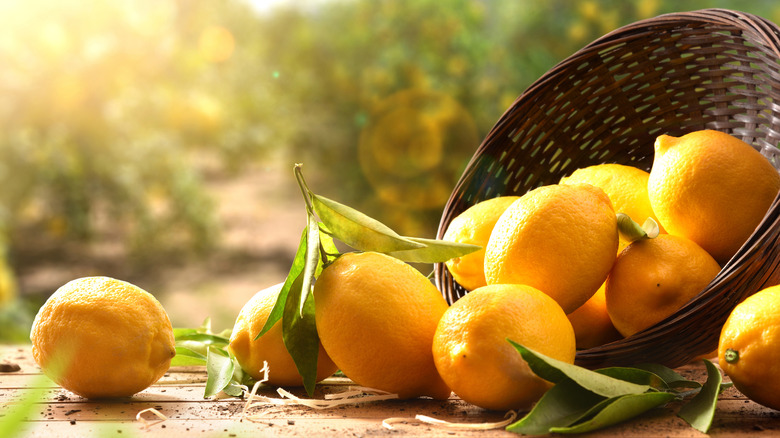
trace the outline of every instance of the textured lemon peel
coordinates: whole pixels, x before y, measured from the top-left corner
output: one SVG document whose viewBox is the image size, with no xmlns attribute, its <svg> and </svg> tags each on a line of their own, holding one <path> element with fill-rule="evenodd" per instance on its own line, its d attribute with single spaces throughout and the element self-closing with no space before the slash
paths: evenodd
<svg viewBox="0 0 780 438">
<path fill-rule="evenodd" d="M 393 430 L 392 424 L 401 423 L 408 423 L 415 421 L 426 424 L 447 429 L 470 430 L 485 430 L 502 429 L 511 424 L 515 419 L 518 414 L 514 411 L 508 411 L 505 416 L 505 420 L 497 422 L 475 423 L 457 423 L 418 414 L 414 418 L 394 417 L 386 419 L 382 421 L 382 426 L 388 429 Z"/>
<path fill-rule="evenodd" d="M 398 394 L 391 393 L 371 388 L 359 386 L 351 386 L 345 391 L 332 394 L 326 394 L 323 399 L 306 399 L 298 397 L 283 388 L 276 388 L 280 398 L 275 398 L 257 395 L 259 387 L 268 380 L 268 364 L 264 361 L 264 367 L 260 370 L 263 374 L 263 378 L 254 384 L 242 411 L 242 416 L 251 421 L 260 420 L 272 410 L 268 406 L 304 406 L 314 409 L 327 409 L 349 404 L 358 404 L 395 399 L 399 398 Z M 252 414 L 247 413 L 254 408 L 267 408 L 261 412 Z"/>
<path fill-rule="evenodd" d="M 136 420 L 143 423 L 143 428 L 147 429 L 155 425 L 165 421 L 169 418 L 154 408 L 148 408 L 138 412 L 136 415 Z M 152 421 L 150 421 L 144 418 L 143 419 L 143 414 L 148 412 L 154 414 L 159 419 Z"/>
</svg>

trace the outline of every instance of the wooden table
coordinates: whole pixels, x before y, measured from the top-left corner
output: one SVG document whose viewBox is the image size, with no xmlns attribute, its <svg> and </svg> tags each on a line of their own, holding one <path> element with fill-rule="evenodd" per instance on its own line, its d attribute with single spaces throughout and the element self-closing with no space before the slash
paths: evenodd
<svg viewBox="0 0 780 438">
<path fill-rule="evenodd" d="M 422 399 L 407 401 L 394 400 L 348 405 L 322 410 L 296 405 L 254 407 L 243 414 L 247 401 L 238 398 L 204 399 L 205 368 L 173 368 L 156 384 L 131 398 L 107 401 L 91 401 L 75 395 L 45 380 L 31 358 L 29 346 L 0 346 L 0 364 L 5 371 L 0 374 L 0 423 L 6 413 L 37 388 L 42 396 L 24 423 L 25 429 L 17 435 L 27 437 L 86 437 L 101 436 L 139 437 L 146 436 L 185 437 L 302 436 L 313 438 L 323 436 L 424 436 L 429 437 L 484 436 L 515 437 L 520 436 L 500 429 L 486 431 L 456 430 L 418 422 L 413 419 L 418 414 L 458 423 L 481 423 L 502 421 L 504 413 L 486 411 L 466 403 L 454 396 L 445 401 Z M 732 388 L 721 393 L 714 422 L 709 434 L 714 437 L 733 436 L 780 436 L 780 413 L 753 403 Z M 671 405 L 651 412 L 637 419 L 594 433 L 589 436 L 624 437 L 705 437 L 676 416 L 675 406 Z M 345 390 L 350 383 L 347 379 L 331 378 L 318 386 L 316 397 Z M 706 378 L 702 365 L 689 365 L 678 370 L 687 377 L 702 382 Z M 382 425 L 383 419 L 405 417 L 409 421 L 392 424 L 392 430 Z M 260 394 L 270 397 L 280 398 L 273 388 L 261 387 Z M 138 416 L 139 412 L 153 408 L 167 418 L 162 422 L 150 411 Z"/>
</svg>

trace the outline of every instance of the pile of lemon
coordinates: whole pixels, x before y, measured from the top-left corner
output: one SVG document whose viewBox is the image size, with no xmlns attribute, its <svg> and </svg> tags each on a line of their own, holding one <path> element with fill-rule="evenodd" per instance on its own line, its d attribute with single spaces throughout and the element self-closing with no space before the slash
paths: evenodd
<svg viewBox="0 0 780 438">
<path fill-rule="evenodd" d="M 480 245 L 484 249 L 447 262 L 451 275 L 470 292 L 450 307 L 430 280 L 409 264 L 377 252 L 347 252 L 323 269 L 313 286 L 316 328 L 320 343 L 317 378 L 321 380 L 340 370 L 359 385 L 395 393 L 401 398 L 428 397 L 446 400 L 453 392 L 466 401 L 488 409 L 528 409 L 551 385 L 535 375 L 507 339 L 550 357 L 573 364 L 577 348 L 590 348 L 642 331 L 669 316 L 707 286 L 756 228 L 780 190 L 780 175 L 765 157 L 743 141 L 719 131 L 703 130 L 677 138 L 663 135 L 657 139 L 651 172 L 627 165 L 605 164 L 578 169 L 557 184 L 544 185 L 521 196 L 498 197 L 475 204 L 451 222 L 444 240 Z M 54 294 L 38 313 L 31 335 L 35 359 L 60 385 L 87 397 L 128 396 L 150 385 L 166 371 L 175 352 L 170 322 L 160 304 L 144 290 L 117 280 L 98 277 L 72 281 Z M 780 387 L 771 367 L 780 361 L 780 287 L 758 292 L 738 306 L 724 326 L 718 351 L 720 365 L 739 389 L 758 402 L 780 410 Z M 280 323 L 258 338 L 282 288 L 280 284 L 260 291 L 241 309 L 230 337 L 230 350 L 245 372 L 272 385 L 299 386 L 303 381 L 285 346 Z M 650 217 L 659 225 L 660 234 L 635 240 L 620 238 L 617 215 L 622 212 L 640 224 Z"/>
</svg>

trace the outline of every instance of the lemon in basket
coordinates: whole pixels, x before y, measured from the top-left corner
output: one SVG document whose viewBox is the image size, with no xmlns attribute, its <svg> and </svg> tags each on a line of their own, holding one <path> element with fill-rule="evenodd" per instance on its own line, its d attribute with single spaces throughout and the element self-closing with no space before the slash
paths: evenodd
<svg viewBox="0 0 780 438">
<path fill-rule="evenodd" d="M 486 285 L 484 270 L 484 262 L 485 248 L 489 240 L 492 231 L 501 214 L 515 201 L 520 198 L 516 196 L 501 196 L 480 202 L 470 207 L 453 219 L 445 233 L 442 239 L 461 243 L 479 245 L 481 249 L 467 255 L 450 259 L 446 263 L 447 268 L 457 282 L 469 291 Z"/>
<path fill-rule="evenodd" d="M 568 184 L 585 183 L 594 185 L 604 190 L 612 203 L 614 211 L 626 214 L 639 224 L 643 223 L 648 218 L 652 218 L 657 221 L 649 200 L 647 184 L 650 174 L 642 169 L 632 166 L 613 163 L 604 163 L 577 169 L 571 175 L 561 178 L 560 184 Z"/>
<path fill-rule="evenodd" d="M 720 271 L 720 266 L 709 254 L 694 242 L 684 237 L 660 233 L 657 237 L 637 240 L 628 245 L 618 256 L 607 280 L 605 293 L 607 310 L 616 329 L 624 336 L 629 336 L 653 325 L 675 312 L 705 288 Z"/>
<path fill-rule="evenodd" d="M 156 382 L 168 369 L 175 354 L 173 329 L 167 314 L 155 297 L 135 285 L 108 277 L 85 277 L 68 282 L 48 298 L 35 317 L 31 331 L 32 353 L 36 362 L 47 376 L 66 389 L 87 398 L 105 398 L 131 396 Z"/>
<path fill-rule="evenodd" d="M 618 245 L 617 219 L 610 200 L 603 190 L 590 184 L 564 185 L 558 184 L 539 187 L 527 193 L 509 206 L 496 223 L 485 251 L 485 273 L 487 284 L 526 284 L 547 293 L 560 304 L 566 313 L 570 313 L 586 302 L 598 289 L 605 280 L 616 256 Z"/>
<path fill-rule="evenodd" d="M 653 210 L 667 232 L 686 237 L 698 244 L 707 251 L 721 264 L 726 263 L 753 232 L 764 216 L 780 189 L 780 175 L 768 160 L 748 144 L 726 133 L 713 130 L 693 131 L 681 137 L 662 135 L 657 138 L 655 144 L 655 155 L 648 182 L 648 192 Z"/>
<path fill-rule="evenodd" d="M 546 294 L 529 286 L 508 284 L 504 285 L 491 285 L 476 289 L 458 300 L 445 312 L 438 324 L 433 344 L 434 361 L 440 374 L 455 393 L 465 401 L 487 409 L 502 410 L 529 408 L 551 385 L 533 373 L 521 356 L 507 340 L 511 340 L 546 355 L 572 364 L 575 356 L 575 341 L 572 326 L 560 306 Z"/>
<path fill-rule="evenodd" d="M 360 385 L 398 394 L 401 399 L 428 396 L 438 399 L 447 399 L 451 392 L 436 370 L 431 349 L 435 330 L 439 320 L 448 306 L 442 295 L 424 275 L 410 265 L 390 256 L 373 252 L 343 254 L 323 270 L 314 287 L 316 328 L 323 346 L 330 357 L 344 374 Z"/>
<path fill-rule="evenodd" d="M 725 374 L 730 377 L 736 388 L 753 401 L 776 410 L 780 410 L 780 380 L 778 380 L 778 367 L 780 363 L 780 286 L 771 286 L 748 297 L 734 308 L 724 325 L 720 335 L 718 351 L 719 364 Z"/>
<path fill-rule="evenodd" d="M 263 369 L 267 363 L 268 378 L 267 383 L 271 385 L 282 386 L 303 386 L 303 380 L 292 357 L 285 346 L 282 335 L 282 324 L 280 320 L 270 330 L 257 339 L 257 337 L 269 316 L 283 285 L 280 283 L 257 292 L 242 308 L 238 315 L 231 334 L 229 347 L 242 369 L 254 378 L 258 380 L 265 377 Z M 320 345 L 317 361 L 316 381 L 319 381 L 333 374 L 338 369 Z"/>
</svg>

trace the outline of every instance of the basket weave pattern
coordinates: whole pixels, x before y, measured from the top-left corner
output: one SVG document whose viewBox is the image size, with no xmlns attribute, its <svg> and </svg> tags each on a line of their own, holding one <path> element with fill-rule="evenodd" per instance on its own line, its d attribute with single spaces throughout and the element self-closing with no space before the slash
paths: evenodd
<svg viewBox="0 0 780 438">
<path fill-rule="evenodd" d="M 521 195 L 541 185 L 552 184 L 575 169 L 601 163 L 619 163 L 650 170 L 653 158 L 655 138 L 662 133 L 677 136 L 696 130 L 715 129 L 732 134 L 759 149 L 776 167 L 780 165 L 780 30 L 775 24 L 754 15 L 720 8 L 663 15 L 624 26 L 602 37 L 565 59 L 532 84 L 504 113 L 476 151 L 455 188 L 441 218 L 438 235 L 441 239 L 452 219 L 476 202 L 502 195 Z M 577 353 L 577 364 L 589 367 L 655 362 L 675 367 L 716 349 L 720 328 L 735 305 L 747 296 L 780 280 L 780 196 L 752 235 L 704 291 L 678 312 L 656 325 L 626 339 Z M 468 292 L 455 282 L 443 264 L 435 266 L 435 282 L 450 304 Z"/>
</svg>

